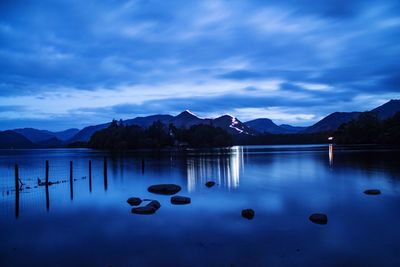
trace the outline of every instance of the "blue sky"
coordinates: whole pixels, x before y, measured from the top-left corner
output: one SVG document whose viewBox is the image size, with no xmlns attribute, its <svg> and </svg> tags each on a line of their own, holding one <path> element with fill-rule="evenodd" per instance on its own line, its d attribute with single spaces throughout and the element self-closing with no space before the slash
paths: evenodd
<svg viewBox="0 0 400 267">
<path fill-rule="evenodd" d="M 371 109 L 391 99 L 400 97 L 400 1 L 342 1 L 234 1 L 177 1 L 61 0 L 1 0 L 0 8 L 0 128 L 33 127 L 56 130 L 105 122 L 113 118 L 124 119 L 157 113 L 172 114 L 188 109 L 204 117 L 213 117 L 226 113 L 236 116 L 243 121 L 259 117 L 268 117 L 279 123 L 289 123 L 295 125 L 310 125 L 329 113 L 336 111 L 362 111 Z"/>
</svg>

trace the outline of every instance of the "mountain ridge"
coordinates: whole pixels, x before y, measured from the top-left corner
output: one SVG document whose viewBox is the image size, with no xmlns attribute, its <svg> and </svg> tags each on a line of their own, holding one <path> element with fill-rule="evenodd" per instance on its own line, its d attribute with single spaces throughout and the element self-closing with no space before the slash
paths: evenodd
<svg viewBox="0 0 400 267">
<path fill-rule="evenodd" d="M 340 125 L 357 118 L 363 112 L 334 112 L 326 116 L 316 123 L 308 127 L 301 127 L 284 124 L 278 125 L 268 118 L 259 118 L 244 122 L 244 123 L 235 117 L 227 114 L 214 118 L 200 118 L 189 110 L 185 110 L 177 115 L 161 114 L 146 116 L 141 116 L 122 121 L 127 126 L 136 124 L 145 129 L 158 120 L 167 125 L 171 123 L 180 128 L 188 128 L 197 124 L 203 124 L 221 127 L 229 133 L 235 135 L 239 135 L 244 134 L 253 135 L 265 133 L 272 134 L 310 134 L 322 132 L 331 132 L 337 130 Z M 21 135 L 34 144 L 44 146 L 47 144 L 67 144 L 77 142 L 87 142 L 95 131 L 101 130 L 109 126 L 111 122 L 88 126 L 80 130 L 73 128 L 62 131 L 56 132 L 31 128 L 18 128 L 11 131 Z M 385 119 L 393 115 L 400 110 L 400 100 L 393 99 L 369 111 L 377 114 L 379 119 Z"/>
<path fill-rule="evenodd" d="M 211 125 L 215 126 L 220 127 L 232 134 L 238 134 L 247 133 L 251 134 L 253 131 L 235 117 L 228 115 L 223 115 L 219 117 L 215 118 L 200 118 L 193 113 L 188 110 L 182 112 L 175 116 L 165 114 L 153 115 L 141 117 L 137 117 L 132 119 L 124 120 L 123 123 L 128 126 L 135 124 L 145 128 L 149 127 L 153 123 L 158 120 L 167 125 L 171 123 L 176 127 L 181 128 L 189 128 L 194 125 L 201 124 Z M 103 124 L 89 126 L 84 128 L 76 134 L 73 138 L 69 140 L 69 143 L 76 142 L 87 142 L 90 138 L 92 134 L 109 126 L 111 123 L 107 123 Z"/>
</svg>

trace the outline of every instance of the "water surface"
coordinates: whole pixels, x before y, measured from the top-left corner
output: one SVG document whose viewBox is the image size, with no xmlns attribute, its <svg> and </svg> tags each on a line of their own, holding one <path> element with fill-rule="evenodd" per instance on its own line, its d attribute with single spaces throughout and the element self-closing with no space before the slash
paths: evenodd
<svg viewBox="0 0 400 267">
<path fill-rule="evenodd" d="M 114 153 L 83 149 L 11 150 L 0 150 L 0 266 L 237 266 L 400 266 L 400 179 L 400 151 L 382 147 L 346 147 L 322 145 L 304 146 L 265 146 L 235 147 L 227 149 L 175 151 Z M 193 204 L 182 206 L 170 205 L 169 197 L 147 193 L 147 186 L 158 183 L 174 183 L 183 187 L 179 195 L 190 196 Z M 134 215 L 125 200 L 133 196 L 159 200 L 162 206 L 155 215 Z M 49 181 L 63 181 L 47 188 L 41 186 L 36 188 L 37 178 L 45 179 L 45 160 L 49 160 Z M 328 225 L 318 225 L 310 222 L 307 217 L 316 212 L 327 213 L 329 220 Z M 16 162 L 23 185 L 17 202 L 14 176 Z M 257 213 L 252 221 L 240 217 L 241 209 L 252 208 Z M 379 188 L 383 193 L 378 196 L 366 196 L 363 191 L 370 188 Z M 90 187 L 88 161 L 92 160 L 92 183 Z M 218 184 L 211 189 L 204 186 L 206 181 L 214 181 Z M 73 185 L 70 181 L 70 161 L 73 161 Z M 107 157 L 107 171 L 104 177 L 104 157 Z M 142 158 L 145 164 L 142 171 Z"/>
</svg>

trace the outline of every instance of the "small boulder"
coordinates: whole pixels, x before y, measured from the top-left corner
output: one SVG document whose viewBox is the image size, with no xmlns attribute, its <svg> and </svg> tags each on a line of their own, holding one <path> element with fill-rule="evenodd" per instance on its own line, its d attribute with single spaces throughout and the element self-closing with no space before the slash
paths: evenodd
<svg viewBox="0 0 400 267">
<path fill-rule="evenodd" d="M 145 215 L 149 214 L 153 214 L 155 213 L 157 209 L 151 206 L 145 205 L 147 206 L 145 206 L 134 208 L 130 211 L 135 214 L 145 214 Z"/>
<path fill-rule="evenodd" d="M 146 205 L 146 206 L 155 208 L 157 211 L 161 206 L 161 205 L 157 200 L 153 200 Z"/>
<path fill-rule="evenodd" d="M 141 204 L 142 202 L 142 200 L 140 198 L 136 197 L 132 197 L 128 199 L 127 202 L 129 204 L 132 206 L 137 206 Z"/>
<path fill-rule="evenodd" d="M 215 184 L 215 182 L 213 181 L 209 181 L 205 183 L 206 187 L 208 187 L 209 188 L 214 186 Z"/>
<path fill-rule="evenodd" d="M 172 204 L 180 205 L 189 204 L 191 203 L 191 199 L 190 197 L 180 196 L 175 196 L 171 197 L 171 200 L 170 200 Z"/>
<path fill-rule="evenodd" d="M 244 209 L 244 211 L 243 209 L 241 213 L 242 217 L 243 217 L 249 220 L 253 219 L 255 215 L 255 213 L 253 209 Z"/>
<path fill-rule="evenodd" d="M 320 213 L 314 213 L 316 214 L 312 214 L 309 218 L 310 221 L 314 223 L 324 225 L 328 223 L 328 219 L 327 215 Z"/>
<path fill-rule="evenodd" d="M 146 205 L 141 207 L 133 208 L 131 211 L 132 213 L 137 214 L 146 214 L 144 215 L 150 214 L 154 214 L 161 206 L 161 205 L 157 200 L 153 200 Z"/>
<path fill-rule="evenodd" d="M 180 191 L 181 189 L 181 187 L 177 185 L 173 184 L 160 184 L 156 185 L 153 185 L 148 188 L 148 191 L 152 193 L 166 195 L 173 195 Z"/>
<path fill-rule="evenodd" d="M 369 190 L 366 190 L 365 189 L 364 194 L 369 195 L 380 195 L 381 193 L 381 191 L 377 189 L 367 189 Z"/>
</svg>

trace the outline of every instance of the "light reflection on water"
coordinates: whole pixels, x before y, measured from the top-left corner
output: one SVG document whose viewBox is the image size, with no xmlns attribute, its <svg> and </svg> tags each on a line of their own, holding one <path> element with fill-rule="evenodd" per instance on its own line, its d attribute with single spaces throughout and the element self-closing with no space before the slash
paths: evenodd
<svg viewBox="0 0 400 267">
<path fill-rule="evenodd" d="M 369 148 L 314 145 L 310 146 L 261 146 L 235 147 L 227 149 L 195 150 L 176 152 L 130 152 L 113 154 L 105 151 L 79 150 L 40 150 L 0 151 L 0 266 L 234 266 L 399 266 L 400 232 L 398 228 L 400 197 L 400 151 L 376 147 Z M 146 191 L 148 186 L 156 183 L 175 183 L 183 187 L 179 194 L 192 197 L 192 204 L 185 206 L 172 206 L 169 197 L 154 195 Z M 133 196 L 160 200 L 161 208 L 154 216 L 140 216 L 132 214 L 125 200 Z M 32 187 L 45 175 L 44 160 L 50 161 L 50 181 L 66 180 L 66 182 L 46 187 Z M 26 184 L 17 201 L 14 189 L 14 163 L 19 163 L 21 180 Z M 313 225 L 307 217 L 315 211 L 328 214 L 329 222 L 326 226 Z M 239 214 L 243 208 L 252 208 L 257 212 L 253 221 L 244 220 Z M 382 189 L 382 195 L 374 197 L 364 196 L 363 191 L 369 188 Z M 73 187 L 69 182 L 70 176 L 69 161 L 73 161 Z M 214 181 L 218 184 L 212 188 L 205 188 L 205 181 Z M 104 173 L 104 157 L 108 158 L 108 171 Z M 89 177 L 89 160 L 92 160 L 92 181 Z M 142 158 L 145 162 L 144 173 L 141 166 Z"/>
<path fill-rule="evenodd" d="M 333 164 L 333 144 L 329 144 L 329 165 L 332 166 Z"/>
<path fill-rule="evenodd" d="M 208 181 L 215 181 L 219 185 L 232 189 L 239 187 L 240 181 L 240 176 L 244 166 L 243 157 L 243 147 L 236 146 L 230 149 L 228 155 L 219 153 L 211 159 L 201 155 L 194 157 L 187 157 L 187 183 L 188 191 L 191 192 L 195 191 L 197 186 L 203 185 Z"/>
</svg>

